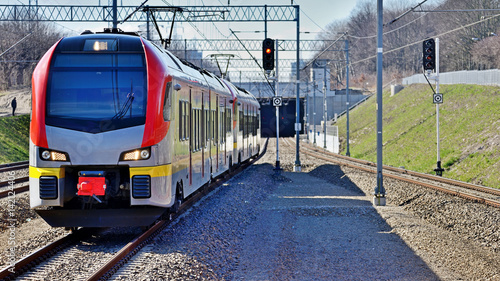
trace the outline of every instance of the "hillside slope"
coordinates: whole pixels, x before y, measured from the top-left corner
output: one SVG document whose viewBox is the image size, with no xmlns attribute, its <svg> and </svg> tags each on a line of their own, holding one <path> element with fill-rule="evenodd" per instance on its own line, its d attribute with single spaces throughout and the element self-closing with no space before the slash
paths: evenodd
<svg viewBox="0 0 500 281">
<path fill-rule="evenodd" d="M 19 115 L 21 116 L 1 117 L 0 120 L 0 164 L 28 160 L 29 156 L 29 133 L 30 115 Z"/>
<path fill-rule="evenodd" d="M 492 187 L 500 188 L 500 107 L 500 87 L 471 85 L 442 85 L 440 90 L 444 95 L 444 102 L 440 107 L 441 160 L 445 171 L 443 176 Z M 393 97 L 386 91 L 383 96 L 383 142 L 384 146 L 383 161 L 385 165 L 396 166 L 403 166 L 407 169 L 432 174 L 437 162 L 436 119 L 436 107 L 432 102 L 432 92 L 428 85 L 411 85 Z M 350 117 L 350 152 L 353 157 L 376 162 L 376 98 L 371 99 L 351 112 Z M 345 154 L 346 121 L 344 116 L 337 122 L 341 139 L 342 154 Z"/>
</svg>

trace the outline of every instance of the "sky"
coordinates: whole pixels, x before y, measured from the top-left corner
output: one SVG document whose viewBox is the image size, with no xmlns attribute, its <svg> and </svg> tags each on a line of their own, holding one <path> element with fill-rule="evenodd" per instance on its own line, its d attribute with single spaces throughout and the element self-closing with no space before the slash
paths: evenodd
<svg viewBox="0 0 500 281">
<path fill-rule="evenodd" d="M 376 0 L 148 0 L 146 4 L 152 6 L 164 6 L 168 5 L 179 6 L 225 6 L 229 4 L 233 6 L 264 5 L 300 5 L 300 40 L 314 40 L 320 32 L 325 32 L 327 24 L 349 17 L 355 7 L 361 2 L 373 2 L 375 6 Z M 240 39 L 257 39 L 261 40 L 265 39 L 263 22 L 245 23 L 230 22 L 226 23 L 206 23 L 196 23 L 197 30 L 188 23 L 176 23 L 174 31 L 183 39 L 234 39 L 229 29 L 235 31 Z M 111 5 L 113 0 L 0 0 L 0 4 L 24 5 L 37 3 L 41 5 Z M 296 40 L 297 22 L 269 22 L 267 37 L 280 40 Z M 107 23 L 77 23 L 59 22 L 54 25 L 70 36 L 78 35 L 85 30 L 100 31 L 111 25 Z M 396 2 L 409 7 L 423 0 L 384 0 L 384 5 Z M 127 6 L 138 6 L 145 0 L 118 0 L 118 5 Z M 118 26 L 124 31 L 138 31 L 138 23 L 126 23 Z M 163 37 L 167 38 L 170 27 L 170 23 L 161 23 L 164 27 L 162 31 Z M 286 58 L 295 59 L 295 52 L 282 52 L 279 58 Z M 304 51 L 300 53 L 302 59 L 312 59 L 315 53 Z M 249 56 L 244 52 L 239 52 L 234 55 L 241 57 Z M 211 54 L 205 51 L 202 57 L 206 57 Z M 261 54 L 253 54 L 258 58 Z M 428 0 L 434 2 L 439 0 Z"/>
<path fill-rule="evenodd" d="M 301 12 L 300 17 L 301 31 L 312 33 L 300 35 L 311 38 L 314 37 L 323 28 L 332 21 L 348 17 L 351 11 L 360 0 L 294 0 L 292 5 L 300 5 Z M 203 5 L 211 6 L 226 5 L 229 3 L 233 6 L 260 5 L 290 5 L 292 0 L 269 0 L 266 1 L 258 0 L 154 0 L 149 0 L 146 4 L 151 6 L 158 5 L 166 5 L 166 3 L 176 6 Z M 269 35 L 274 36 L 279 36 L 288 37 L 287 39 L 295 38 L 296 30 L 295 23 L 289 22 L 284 24 L 280 23 L 271 23 L 268 25 Z M 104 5 L 111 4 L 113 0 L 38 0 L 39 5 Z M 95 31 L 100 30 L 108 25 L 104 23 L 91 23 L 87 24 L 77 23 L 59 23 L 67 27 L 66 31 L 72 33 L 76 34 L 90 27 Z M 263 30 L 263 23 L 245 24 L 238 24 L 232 23 L 230 27 L 234 30 L 238 28 L 242 31 L 249 31 L 253 32 Z M 0 4 L 11 4 L 15 5 L 22 4 L 35 4 L 37 0 L 0 0 Z M 118 0 L 118 5 L 131 6 L 138 6 L 145 0 Z M 200 38 L 200 35 L 192 28 L 186 27 L 184 30 L 188 36 Z M 220 24 L 222 33 L 229 35 L 228 24 Z M 126 24 L 121 29 L 130 28 L 136 28 L 135 24 Z"/>
</svg>

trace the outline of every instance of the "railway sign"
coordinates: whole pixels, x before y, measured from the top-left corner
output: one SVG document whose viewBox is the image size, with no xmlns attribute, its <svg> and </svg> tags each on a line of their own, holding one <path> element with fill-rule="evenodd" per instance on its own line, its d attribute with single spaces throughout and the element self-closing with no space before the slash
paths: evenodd
<svg viewBox="0 0 500 281">
<path fill-rule="evenodd" d="M 437 94 L 433 94 L 433 103 L 436 104 L 442 104 L 443 102 L 443 94 L 439 93 L 435 93 Z"/>
<path fill-rule="evenodd" d="M 282 96 L 275 96 L 277 97 L 273 97 L 272 100 L 273 106 L 278 107 L 282 106 Z"/>
</svg>

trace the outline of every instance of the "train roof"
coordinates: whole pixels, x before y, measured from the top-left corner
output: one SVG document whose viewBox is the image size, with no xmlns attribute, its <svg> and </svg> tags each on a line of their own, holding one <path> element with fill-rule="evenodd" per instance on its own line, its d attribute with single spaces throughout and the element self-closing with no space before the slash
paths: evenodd
<svg viewBox="0 0 500 281">
<path fill-rule="evenodd" d="M 178 58 L 167 50 L 150 41 L 148 41 L 135 33 L 120 32 L 116 33 L 109 30 L 101 33 L 94 33 L 86 31 L 81 35 L 72 37 L 66 37 L 61 40 L 56 49 L 56 52 L 77 52 L 94 51 L 93 44 L 98 40 L 103 42 L 107 49 L 100 51 L 117 52 L 144 52 L 143 44 L 150 44 L 158 52 L 162 53 L 162 58 L 174 75 L 200 85 L 203 85 L 219 92 L 225 92 L 232 95 L 237 98 L 253 104 L 258 103 L 255 97 L 245 89 L 237 87 L 229 81 L 221 78 L 216 75 L 189 62 Z"/>
</svg>

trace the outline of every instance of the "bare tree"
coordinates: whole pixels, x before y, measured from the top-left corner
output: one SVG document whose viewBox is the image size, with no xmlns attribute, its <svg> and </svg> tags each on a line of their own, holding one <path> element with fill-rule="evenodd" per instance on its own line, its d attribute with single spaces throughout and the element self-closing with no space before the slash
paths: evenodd
<svg viewBox="0 0 500 281">
<path fill-rule="evenodd" d="M 17 22 L 4 22 L 0 23 L 0 35 L 2 39 L 0 42 L 0 51 L 5 54 L 0 58 L 0 88 L 4 90 L 16 87 L 28 87 L 31 83 L 31 76 L 35 66 L 38 61 L 48 49 L 62 37 L 62 34 L 52 28 L 50 24 L 33 21 L 23 22 Z"/>
</svg>

